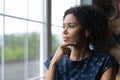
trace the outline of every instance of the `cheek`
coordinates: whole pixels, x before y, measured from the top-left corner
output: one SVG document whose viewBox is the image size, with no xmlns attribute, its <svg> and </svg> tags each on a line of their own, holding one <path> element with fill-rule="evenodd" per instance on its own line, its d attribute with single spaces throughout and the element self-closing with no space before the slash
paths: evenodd
<svg viewBox="0 0 120 80">
<path fill-rule="evenodd" d="M 81 30 L 77 31 L 79 30 L 72 32 L 70 35 L 70 39 L 73 41 L 77 41 L 82 42 L 86 41 L 86 39 L 85 32 Z"/>
<path fill-rule="evenodd" d="M 70 38 L 72 41 L 79 41 L 80 39 L 80 33 L 77 31 L 73 31 L 72 33 L 71 31 Z"/>
</svg>

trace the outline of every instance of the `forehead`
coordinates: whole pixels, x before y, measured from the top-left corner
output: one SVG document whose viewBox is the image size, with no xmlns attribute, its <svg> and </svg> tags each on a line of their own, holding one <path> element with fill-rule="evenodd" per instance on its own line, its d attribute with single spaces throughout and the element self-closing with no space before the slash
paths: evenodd
<svg viewBox="0 0 120 80">
<path fill-rule="evenodd" d="M 66 23 L 79 23 L 79 22 L 76 17 L 72 14 L 67 14 L 64 19 L 63 22 Z"/>
</svg>

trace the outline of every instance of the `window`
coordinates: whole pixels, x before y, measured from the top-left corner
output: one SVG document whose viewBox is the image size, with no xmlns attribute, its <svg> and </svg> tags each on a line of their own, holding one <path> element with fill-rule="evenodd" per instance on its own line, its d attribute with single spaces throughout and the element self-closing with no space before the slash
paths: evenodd
<svg viewBox="0 0 120 80">
<path fill-rule="evenodd" d="M 0 0 L 0 13 L 3 13 L 3 0 Z"/>
<path fill-rule="evenodd" d="M 44 68 L 45 68 L 43 63 L 46 59 L 48 54 L 50 51 L 49 47 L 51 47 L 51 40 L 48 39 L 52 37 L 52 42 L 54 41 L 56 42 L 56 46 L 54 43 L 52 46 L 53 49 L 51 50 L 54 52 L 58 45 L 62 43 L 61 35 L 62 27 L 62 19 L 64 11 L 68 8 L 75 5 L 77 5 L 81 2 L 78 0 L 31 0 L 0 0 L 0 80 L 44 80 L 45 78 L 45 72 L 46 72 Z M 50 8 L 51 6 L 51 1 L 52 3 L 52 9 Z M 52 13 L 52 18 L 51 15 L 51 11 Z M 52 31 L 52 35 L 51 37 L 51 33 Z M 51 26 L 52 23 L 52 28 Z M 57 11 L 56 9 L 57 7 Z"/>
<path fill-rule="evenodd" d="M 27 0 L 11 0 L 13 1 L 8 0 L 4 0 L 5 2 L 5 14 L 19 17 L 26 18 L 27 18 L 28 14 L 27 16 L 28 11 L 27 13 L 28 9 L 27 11 L 28 5 L 28 4 Z"/>
<path fill-rule="evenodd" d="M 4 52 L 5 56 L 4 54 L 5 60 L 4 58 L 5 64 L 5 80 L 24 80 L 24 68 L 25 60 L 24 55 L 28 53 L 24 52 L 26 51 L 26 47 L 27 47 L 26 43 L 27 37 L 27 21 L 21 20 L 22 19 L 17 19 L 9 17 L 5 17 L 5 34 L 4 38 L 5 36 L 4 44 L 5 42 L 4 48 Z"/>
<path fill-rule="evenodd" d="M 52 24 L 61 25 L 62 25 L 62 20 L 64 13 L 65 10 L 71 7 L 76 5 L 76 1 L 78 0 L 58 0 L 60 1 L 56 0 L 52 0 Z"/>
<path fill-rule="evenodd" d="M 42 0 L 29 0 L 29 11 L 28 9 L 29 13 L 29 19 L 31 19 L 39 21 L 43 21 L 43 15 L 42 17 L 43 11 L 43 5 L 42 7 L 43 3 Z"/>
<path fill-rule="evenodd" d="M 29 20 L 28 25 L 28 54 L 29 52 L 28 57 L 28 75 L 29 79 L 34 78 L 32 77 L 36 77 L 40 75 L 40 53 L 41 55 L 40 50 L 40 38 L 41 30 L 43 29 L 41 29 L 43 26 L 44 25 L 40 23 L 30 22 Z"/>
<path fill-rule="evenodd" d="M 0 16 L 0 23 L 1 21 L 0 26 L 0 79 L 2 75 L 3 74 L 1 74 L 3 70 L 2 71 L 2 66 L 1 66 L 3 63 L 2 55 L 3 57 L 2 52 L 3 46 L 2 48 L 3 42 L 2 43 L 3 39 L 3 16 Z"/>
<path fill-rule="evenodd" d="M 41 57 L 40 54 L 44 54 L 43 55 L 45 54 L 41 53 L 41 42 L 43 34 L 43 25 L 45 25 L 45 21 L 43 19 L 43 0 L 11 0 L 13 1 L 7 0 L 0 0 L 0 80 L 39 80 L 40 78 L 40 72 L 44 72 L 40 70 L 40 61 Z"/>
</svg>

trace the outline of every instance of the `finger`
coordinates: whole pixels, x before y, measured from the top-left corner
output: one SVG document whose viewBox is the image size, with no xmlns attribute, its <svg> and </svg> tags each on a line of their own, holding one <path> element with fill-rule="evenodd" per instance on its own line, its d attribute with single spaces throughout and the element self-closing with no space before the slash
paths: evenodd
<svg viewBox="0 0 120 80">
<path fill-rule="evenodd" d="M 69 41 L 71 42 L 67 42 L 62 45 L 62 47 L 72 46 L 76 45 L 76 42 L 75 42 Z"/>
</svg>

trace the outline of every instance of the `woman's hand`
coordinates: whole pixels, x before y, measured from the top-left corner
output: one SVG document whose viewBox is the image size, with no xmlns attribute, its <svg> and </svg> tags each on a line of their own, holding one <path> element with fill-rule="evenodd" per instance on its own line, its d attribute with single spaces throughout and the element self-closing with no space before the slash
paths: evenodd
<svg viewBox="0 0 120 80">
<path fill-rule="evenodd" d="M 57 65 L 65 54 L 70 55 L 71 51 L 69 47 L 67 46 L 73 46 L 77 43 L 75 42 L 67 42 L 63 44 L 64 45 L 59 46 L 55 53 L 55 54 L 52 60 L 51 59 L 51 64 L 56 65 Z"/>
<path fill-rule="evenodd" d="M 57 48 L 56 52 L 51 61 L 50 64 L 49 68 L 47 72 L 46 80 L 55 80 L 55 72 L 57 64 L 58 64 L 64 55 L 65 54 L 66 54 L 70 55 L 71 51 L 70 48 L 66 47 L 69 46 L 73 46 L 77 43 L 75 42 L 64 42 L 66 43 L 58 47 L 58 50 Z"/>
</svg>

